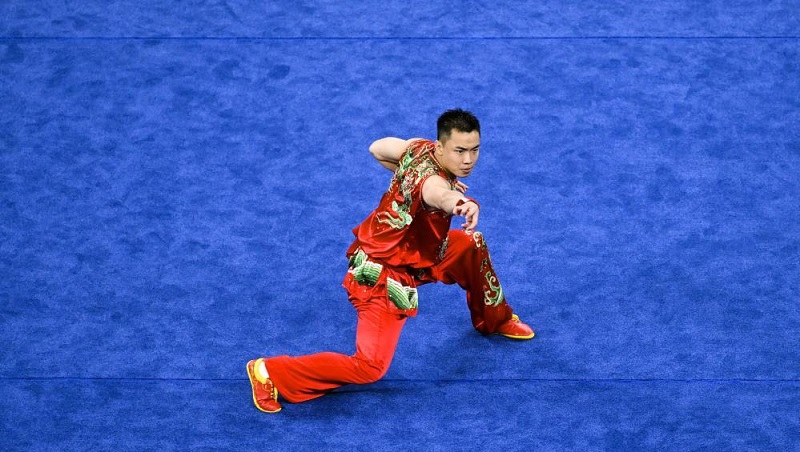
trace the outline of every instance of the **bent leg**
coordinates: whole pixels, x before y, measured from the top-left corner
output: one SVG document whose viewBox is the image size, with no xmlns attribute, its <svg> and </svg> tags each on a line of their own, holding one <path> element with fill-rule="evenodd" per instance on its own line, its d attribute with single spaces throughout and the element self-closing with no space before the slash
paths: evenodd
<svg viewBox="0 0 800 452">
<path fill-rule="evenodd" d="M 477 231 L 469 234 L 461 230 L 451 230 L 448 234 L 447 245 L 442 261 L 431 269 L 433 278 L 446 284 L 457 284 L 466 291 L 467 302 L 470 312 L 473 325 L 478 331 L 484 334 L 491 334 L 497 332 L 499 326 L 510 319 L 513 312 L 507 302 L 491 262 L 487 246 L 481 233 Z"/>
<path fill-rule="evenodd" d="M 350 298 L 358 313 L 358 322 L 356 332 L 356 353 L 351 356 L 330 352 L 326 352 L 296 357 L 280 356 L 266 359 L 266 366 L 271 379 L 277 388 L 281 396 L 290 402 L 297 403 L 320 397 L 339 387 L 348 384 L 363 384 L 375 382 L 385 375 L 392 360 L 406 317 L 392 313 L 389 309 L 385 287 L 369 287 L 353 284 L 350 294 Z"/>
</svg>

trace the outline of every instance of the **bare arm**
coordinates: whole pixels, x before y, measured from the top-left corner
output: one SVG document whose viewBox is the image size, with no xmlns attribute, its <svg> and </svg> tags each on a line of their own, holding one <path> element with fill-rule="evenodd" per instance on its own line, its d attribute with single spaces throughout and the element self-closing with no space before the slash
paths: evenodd
<svg viewBox="0 0 800 452">
<path fill-rule="evenodd" d="M 479 207 L 475 202 L 466 200 L 461 191 L 451 190 L 449 185 L 442 176 L 435 175 L 428 178 L 424 183 L 422 189 L 422 194 L 423 200 L 427 205 L 444 211 L 451 214 L 465 217 L 466 222 L 462 226 L 468 232 L 472 232 L 477 225 L 479 214 Z M 457 206 L 457 204 L 462 200 L 468 201 Z"/>
<path fill-rule="evenodd" d="M 402 155 L 411 143 L 420 138 L 415 138 L 408 140 L 392 137 L 387 137 L 375 141 L 370 145 L 369 150 L 375 159 L 383 166 L 391 171 L 395 171 Z"/>
</svg>

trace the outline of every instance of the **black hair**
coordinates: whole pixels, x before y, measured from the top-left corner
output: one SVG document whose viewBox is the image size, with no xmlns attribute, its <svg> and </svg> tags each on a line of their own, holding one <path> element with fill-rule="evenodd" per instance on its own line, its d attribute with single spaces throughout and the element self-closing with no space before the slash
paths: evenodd
<svg viewBox="0 0 800 452">
<path fill-rule="evenodd" d="M 480 125 L 478 120 L 471 112 L 460 109 L 451 109 L 441 114 L 437 121 L 437 139 L 442 142 L 446 141 L 450 136 L 453 129 L 463 132 L 468 133 L 476 130 L 480 135 Z"/>
</svg>

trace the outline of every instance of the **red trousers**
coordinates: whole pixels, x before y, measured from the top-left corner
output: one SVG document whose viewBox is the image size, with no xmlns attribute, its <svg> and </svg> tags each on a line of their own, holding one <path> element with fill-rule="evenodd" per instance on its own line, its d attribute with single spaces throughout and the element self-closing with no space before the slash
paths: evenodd
<svg viewBox="0 0 800 452">
<path fill-rule="evenodd" d="M 297 357 L 279 356 L 266 359 L 266 366 L 271 379 L 284 399 L 296 403 L 316 398 L 346 384 L 365 384 L 377 381 L 386 374 L 394 355 L 401 331 L 407 318 L 388 300 L 385 273 L 391 273 L 391 269 L 383 268 L 381 279 L 372 287 L 356 283 L 350 274 L 345 278 L 344 285 L 357 312 L 358 320 L 356 331 L 356 352 L 350 356 L 332 352 L 325 352 Z M 418 282 L 422 284 L 431 282 L 456 283 L 465 290 L 473 326 L 484 335 L 494 333 L 501 324 L 511 318 L 512 311 L 506 302 L 490 260 L 488 250 L 481 234 L 477 232 L 468 234 L 460 230 L 451 230 L 448 235 L 448 244 L 441 262 L 427 272 Z"/>
</svg>

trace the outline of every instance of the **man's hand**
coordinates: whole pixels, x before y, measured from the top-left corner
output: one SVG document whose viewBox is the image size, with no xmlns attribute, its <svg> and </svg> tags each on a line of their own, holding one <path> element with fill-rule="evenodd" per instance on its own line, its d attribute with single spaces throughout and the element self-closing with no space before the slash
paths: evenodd
<svg viewBox="0 0 800 452">
<path fill-rule="evenodd" d="M 462 226 L 466 233 L 472 233 L 475 229 L 478 223 L 479 214 L 480 208 L 474 201 L 468 201 L 455 207 L 452 214 L 465 217 L 466 222 Z"/>
<path fill-rule="evenodd" d="M 465 193 L 468 188 L 468 186 L 462 182 L 460 181 L 456 181 L 455 187 L 455 191 L 456 190 L 463 194 L 464 193 Z"/>
</svg>

